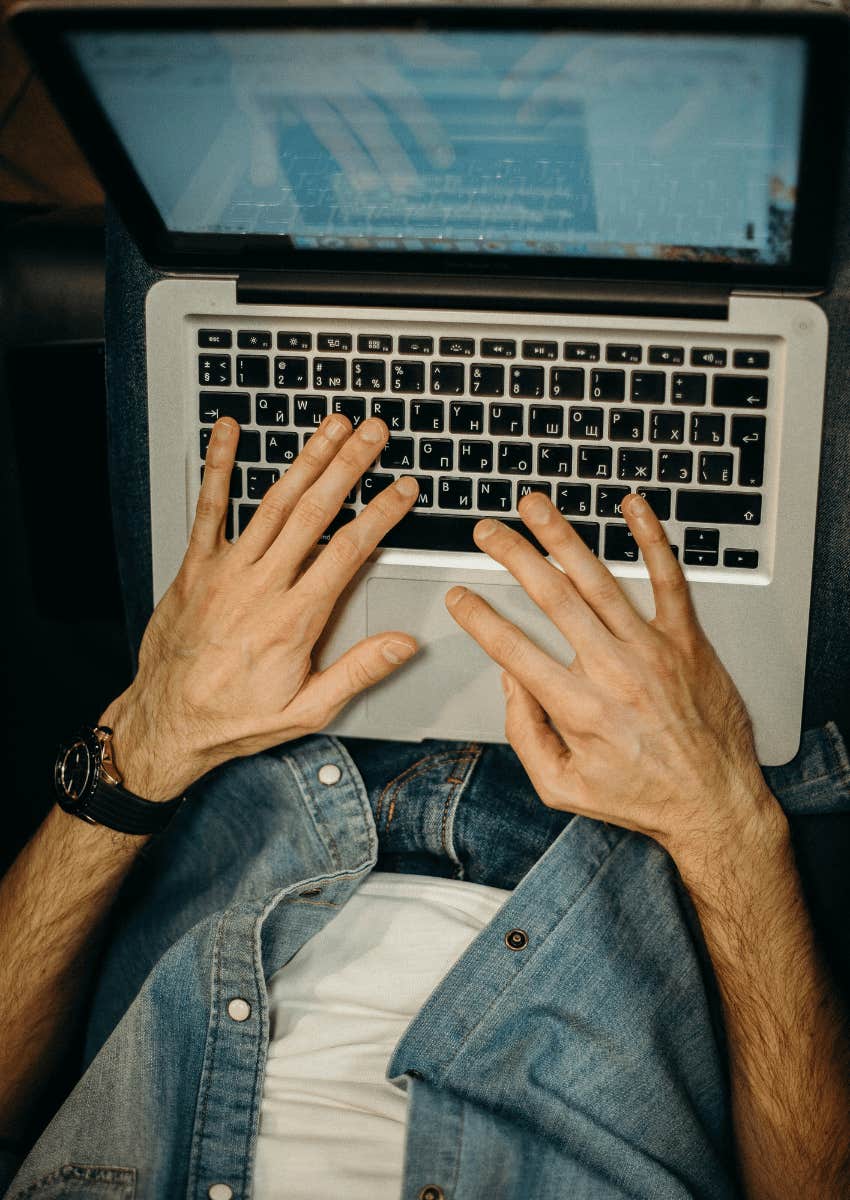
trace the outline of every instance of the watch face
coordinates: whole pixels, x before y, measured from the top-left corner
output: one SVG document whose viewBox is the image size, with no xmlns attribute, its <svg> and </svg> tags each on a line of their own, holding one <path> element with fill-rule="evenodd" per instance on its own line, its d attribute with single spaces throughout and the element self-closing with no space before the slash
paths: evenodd
<svg viewBox="0 0 850 1200">
<path fill-rule="evenodd" d="M 78 740 L 61 750 L 56 766 L 56 782 L 61 794 L 75 802 L 85 796 L 92 785 L 95 776 L 96 764 L 90 748 L 84 740 Z"/>
</svg>

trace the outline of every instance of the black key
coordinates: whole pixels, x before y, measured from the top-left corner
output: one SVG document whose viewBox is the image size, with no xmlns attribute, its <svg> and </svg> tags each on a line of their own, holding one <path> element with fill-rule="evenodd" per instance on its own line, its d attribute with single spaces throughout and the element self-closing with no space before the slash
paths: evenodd
<svg viewBox="0 0 850 1200">
<path fill-rule="evenodd" d="M 481 553 L 472 536 L 473 530 L 481 518 L 472 516 L 433 514 L 408 513 L 386 533 L 380 544 L 389 547 L 476 552 Z M 507 526 L 519 533 L 545 554 L 545 552 L 521 520 L 502 518 Z"/>
<path fill-rule="evenodd" d="M 472 490 L 473 480 L 465 478 L 440 477 L 438 481 L 438 504 L 440 508 L 453 509 L 472 509 Z"/>
<path fill-rule="evenodd" d="M 514 358 L 516 354 L 516 342 L 513 340 L 501 339 L 482 339 L 480 345 L 480 352 L 483 357 Z"/>
<path fill-rule="evenodd" d="M 331 412 L 344 414 L 350 421 L 355 430 L 365 418 L 365 399 L 360 397 L 342 396 L 334 396 L 331 403 Z"/>
<path fill-rule="evenodd" d="M 545 475 L 569 475 L 572 467 L 572 447 L 568 444 L 562 444 L 554 445 L 542 444 L 538 446 L 537 465 L 537 473 Z"/>
<path fill-rule="evenodd" d="M 686 548 L 683 554 L 683 562 L 687 565 L 714 566 L 718 565 L 718 552 L 714 551 L 707 551 L 689 550 Z"/>
<path fill-rule="evenodd" d="M 312 347 L 312 334 L 304 332 L 279 332 L 277 336 L 277 348 L 281 350 L 310 350 Z"/>
<path fill-rule="evenodd" d="M 276 357 L 275 362 L 275 388 L 297 388 L 307 386 L 307 359 L 303 357 Z"/>
<path fill-rule="evenodd" d="M 275 394 L 257 394 L 255 404 L 256 424 L 267 426 L 284 426 L 288 424 L 289 416 L 289 397 L 285 394 Z"/>
<path fill-rule="evenodd" d="M 327 401 L 325 396 L 305 395 L 296 395 L 294 399 L 294 424 L 298 427 L 318 426 L 327 414 Z"/>
<path fill-rule="evenodd" d="M 577 407 L 570 407 L 568 415 L 568 436 L 572 438 L 601 439 L 603 434 L 604 421 L 603 410 L 599 408 Z"/>
<path fill-rule="evenodd" d="M 372 472 L 364 474 L 361 479 L 361 497 L 364 504 L 369 502 L 374 497 L 391 485 L 394 481 L 394 475 Z"/>
<path fill-rule="evenodd" d="M 419 443 L 419 470 L 453 470 L 453 443 L 447 439 L 435 439 L 433 440 L 424 440 Z"/>
<path fill-rule="evenodd" d="M 671 400 L 673 404 L 683 404 L 704 405 L 706 401 L 706 379 L 705 375 L 689 374 L 674 374 L 672 378 Z"/>
<path fill-rule="evenodd" d="M 398 343 L 398 352 L 402 354 L 414 354 L 429 355 L 433 353 L 434 343 L 433 338 L 428 336 L 400 336 Z"/>
<path fill-rule="evenodd" d="M 651 442 L 684 443 L 684 414 L 670 411 L 659 411 L 650 413 L 650 438 Z"/>
<path fill-rule="evenodd" d="M 731 445 L 740 447 L 738 484 L 745 487 L 761 487 L 763 483 L 766 421 L 764 417 L 732 416 Z"/>
<path fill-rule="evenodd" d="M 233 541 L 235 536 L 234 531 L 234 507 L 231 503 L 228 507 L 226 516 L 225 531 L 225 536 L 228 541 Z"/>
<path fill-rule="evenodd" d="M 237 446 L 236 461 L 243 462 L 259 462 L 261 457 L 260 433 L 251 431 L 243 431 L 240 434 Z"/>
<path fill-rule="evenodd" d="M 238 531 L 240 535 L 243 533 L 251 518 L 257 510 L 260 505 L 246 504 L 240 504 L 238 507 Z"/>
<path fill-rule="evenodd" d="M 717 552 L 719 548 L 719 531 L 715 529 L 695 528 L 686 528 L 684 536 L 684 550 L 711 551 Z"/>
<path fill-rule="evenodd" d="M 591 487 L 587 484 L 558 484 L 556 488 L 556 505 L 559 512 L 567 516 L 580 515 L 586 515 L 590 513 L 591 503 Z"/>
<path fill-rule="evenodd" d="M 726 453 L 719 453 L 701 452 L 699 456 L 697 478 L 700 483 L 715 485 L 731 485 L 733 473 L 733 455 Z"/>
<path fill-rule="evenodd" d="M 380 459 L 381 466 L 407 472 L 412 471 L 414 464 L 414 439 L 408 438 L 390 437 L 387 442 L 381 454 Z"/>
<path fill-rule="evenodd" d="M 317 544 L 326 544 L 338 530 L 355 519 L 356 515 L 353 509 L 347 508 L 341 508 L 331 521 L 324 532 L 317 540 Z"/>
<path fill-rule="evenodd" d="M 683 365 L 684 361 L 684 347 L 658 346 L 649 346 L 648 358 L 649 364 Z"/>
<path fill-rule="evenodd" d="M 433 507 L 433 478 L 429 476 L 415 476 L 419 485 L 419 494 L 417 499 L 414 504 L 414 508 L 429 508 Z"/>
<path fill-rule="evenodd" d="M 431 365 L 430 377 L 431 381 L 431 392 L 438 394 L 463 395 L 465 388 L 465 365 L 461 363 L 448 364 L 436 362 Z"/>
<path fill-rule="evenodd" d="M 199 432 L 199 452 L 201 460 L 205 460 L 208 447 L 212 432 L 211 428 L 202 428 Z"/>
<path fill-rule="evenodd" d="M 643 439 L 644 431 L 644 412 L 639 410 L 619 409 L 611 409 L 609 413 L 609 436 L 612 441 L 638 441 Z"/>
<path fill-rule="evenodd" d="M 529 418 L 529 433 L 533 436 L 541 436 L 559 438 L 563 436 L 563 410 L 561 406 L 531 406 Z"/>
<path fill-rule="evenodd" d="M 405 404 L 403 400 L 395 400 L 373 399 L 371 411 L 371 415 L 382 419 L 391 432 L 405 429 Z"/>
<path fill-rule="evenodd" d="M 490 404 L 489 409 L 489 427 L 488 432 L 492 435 L 521 435 L 523 431 L 523 407 L 519 405 L 498 405 Z"/>
<path fill-rule="evenodd" d="M 267 331 L 249 330 L 240 330 L 237 334 L 237 345 L 239 349 L 254 350 L 270 350 L 272 346 L 272 339 L 271 332 Z"/>
<path fill-rule="evenodd" d="M 608 344 L 606 347 L 606 362 L 640 363 L 642 360 L 642 348 L 638 345 Z"/>
<path fill-rule="evenodd" d="M 589 478 L 610 479 L 612 475 L 612 448 L 606 446 L 602 447 L 580 446 L 578 454 L 578 474 L 580 478 Z"/>
<path fill-rule="evenodd" d="M 351 351 L 352 347 L 352 338 L 350 334 L 346 333 L 319 333 L 317 336 L 317 350 L 321 352 L 330 352 L 334 353 L 347 352 Z"/>
<path fill-rule="evenodd" d="M 563 368 L 557 367 L 550 369 L 550 398 L 555 399 L 584 399 L 584 383 L 585 373 L 582 368 Z"/>
<path fill-rule="evenodd" d="M 484 407 L 482 402 L 470 402 L 468 403 L 450 403 L 449 408 L 450 431 L 456 433 L 484 433 Z"/>
<path fill-rule="evenodd" d="M 543 482 L 525 481 L 518 481 L 517 486 L 517 505 L 523 497 L 531 493 L 541 493 L 551 500 L 551 484 Z"/>
<path fill-rule="evenodd" d="M 596 515 L 604 517 L 622 516 L 621 503 L 624 497 L 629 494 L 631 489 L 618 487 L 600 487 L 596 490 Z"/>
<path fill-rule="evenodd" d="M 590 371 L 590 398 L 595 400 L 610 401 L 622 401 L 625 397 L 625 372 L 621 370 L 612 370 L 601 369 Z"/>
<path fill-rule="evenodd" d="M 354 359 L 352 365 L 352 388 L 357 391 L 384 391 L 386 387 L 386 363 L 379 360 L 370 360 Z"/>
<path fill-rule="evenodd" d="M 598 523 L 592 522 L 570 522 L 573 529 L 585 544 L 594 554 L 598 555 L 599 551 L 599 527 Z"/>
<path fill-rule="evenodd" d="M 444 405 L 439 401 L 410 401 L 410 430 L 421 432 L 441 432 L 444 428 Z"/>
<path fill-rule="evenodd" d="M 510 510 L 512 506 L 512 483 L 508 480 L 491 479 L 493 480 L 479 480 L 477 500 L 478 508 L 484 511 L 504 512 Z"/>
<path fill-rule="evenodd" d="M 724 367 L 726 364 L 726 352 L 724 349 L 710 348 L 693 348 L 691 351 L 691 365 L 698 366 L 703 366 Z"/>
<path fill-rule="evenodd" d="M 666 520 L 670 518 L 671 504 L 671 489 L 653 488 L 639 486 L 634 490 L 645 499 L 659 520 Z"/>
<path fill-rule="evenodd" d="M 367 354 L 374 353 L 391 353 L 393 349 L 393 339 L 390 335 L 374 334 L 360 334 L 357 339 L 357 346 L 358 352 Z"/>
<path fill-rule="evenodd" d="M 663 372 L 633 372 L 631 378 L 631 400 L 635 403 L 648 403 L 663 404 L 665 399 L 666 377 Z"/>
<path fill-rule="evenodd" d="M 276 469 L 251 468 L 246 471 L 247 479 L 247 498 L 254 500 L 261 500 L 269 489 L 280 477 L 280 472 Z"/>
<path fill-rule="evenodd" d="M 639 548 L 630 529 L 626 524 L 609 524 L 605 526 L 604 556 L 607 560 L 637 562 L 639 557 Z"/>
<path fill-rule="evenodd" d="M 423 363 L 399 361 L 395 360 L 391 363 L 391 391 L 396 392 L 410 392 L 418 394 L 424 392 L 425 380 L 425 368 Z"/>
<path fill-rule="evenodd" d="M 725 437 L 725 418 L 724 414 L 704 413 L 694 413 L 691 418 L 690 427 L 690 439 L 692 444 L 699 445 L 722 445 Z"/>
<path fill-rule="evenodd" d="M 696 491 L 679 490 L 677 495 L 676 516 L 678 521 L 713 524 L 733 524 L 760 525 L 762 497 L 759 493 L 737 492 L 717 492 L 701 489 Z"/>
<path fill-rule="evenodd" d="M 473 363 L 470 366 L 470 380 L 469 389 L 472 394 L 491 397 L 504 395 L 504 367 L 500 365 L 488 365 Z"/>
<path fill-rule="evenodd" d="M 205 329 L 198 331 L 198 343 L 199 347 L 215 349 L 223 349 L 231 347 L 232 343 L 232 334 L 230 330 Z"/>
<path fill-rule="evenodd" d="M 461 440 L 459 446 L 458 468 L 462 470 L 480 472 L 493 470 L 493 445 L 490 441 L 468 440 Z"/>
<path fill-rule="evenodd" d="M 511 367 L 510 372 L 510 396 L 538 399 L 544 396 L 544 367 Z"/>
<path fill-rule="evenodd" d="M 532 447 L 530 443 L 516 443 L 500 442 L 498 450 L 498 469 L 501 473 L 510 474 L 521 474 L 526 475 L 531 473 L 532 465 Z"/>
<path fill-rule="evenodd" d="M 230 356 L 216 356 L 200 355 L 198 359 L 198 379 L 201 386 L 214 387 L 222 387 L 231 385 L 231 361 Z"/>
<path fill-rule="evenodd" d="M 754 569 L 758 567 L 759 554 L 757 550 L 728 548 L 724 550 L 723 561 L 723 565 L 729 567 Z"/>
<path fill-rule="evenodd" d="M 248 424 L 250 420 L 250 398 L 247 394 L 237 393 L 200 392 L 199 397 L 199 420 L 204 423 L 212 424 L 222 416 L 231 416 L 241 425 Z"/>
<path fill-rule="evenodd" d="M 588 343 L 566 342 L 564 348 L 564 358 L 569 361 L 583 361 L 594 362 L 599 360 L 600 354 L 600 344 Z"/>
<path fill-rule="evenodd" d="M 339 390 L 347 387 L 347 364 L 345 359 L 328 359 L 316 358 L 313 362 L 313 388 L 317 390 Z"/>
<path fill-rule="evenodd" d="M 266 356 L 238 355 L 236 361 L 236 367 L 237 383 L 239 387 L 264 388 L 269 387 L 269 360 Z"/>
<path fill-rule="evenodd" d="M 442 355 L 451 356 L 472 356 L 475 352 L 475 342 L 473 338 L 453 337 L 444 337 L 439 340 L 439 351 Z"/>
<path fill-rule="evenodd" d="M 544 341 L 526 340 L 522 342 L 522 356 L 527 359 L 547 359 L 552 360 L 558 358 L 558 347 L 556 342 L 550 341 Z"/>
<path fill-rule="evenodd" d="M 658 467 L 657 480 L 664 482 L 669 481 L 688 482 L 692 479 L 692 453 L 688 451 L 675 451 L 659 450 L 658 455 Z"/>
<path fill-rule="evenodd" d="M 648 482 L 652 477 L 652 451 L 648 449 L 628 448 L 618 450 L 618 461 L 617 478 L 622 479 Z"/>
<path fill-rule="evenodd" d="M 233 499 L 238 499 L 242 497 L 243 492 L 242 469 L 238 467 L 234 466 L 231 472 L 229 490 L 229 497 Z M 203 482 L 205 469 L 202 464 L 200 474 L 201 482 Z"/>
<path fill-rule="evenodd" d="M 273 463 L 291 463 L 298 455 L 298 434 L 293 432 L 275 432 L 266 432 L 265 455 L 267 461 Z"/>
<path fill-rule="evenodd" d="M 733 353 L 733 365 L 735 368 L 764 369 L 768 369 L 770 362 L 770 355 L 769 351 L 763 350 L 735 350 Z M 734 565 L 732 564 L 726 564 L 724 559 L 724 565 Z"/>
<path fill-rule="evenodd" d="M 749 409 L 764 409 L 767 403 L 767 377 L 756 377 L 725 375 L 717 375 L 714 379 L 712 398 L 712 404 L 717 407 Z"/>
</svg>

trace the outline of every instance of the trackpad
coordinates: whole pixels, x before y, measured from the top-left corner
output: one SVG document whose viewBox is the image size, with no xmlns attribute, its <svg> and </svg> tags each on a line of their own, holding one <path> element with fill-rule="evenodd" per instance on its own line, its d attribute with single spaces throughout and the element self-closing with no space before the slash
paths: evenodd
<svg viewBox="0 0 850 1200">
<path fill-rule="evenodd" d="M 504 739 L 504 701 L 499 679 L 501 670 L 450 616 L 443 598 L 455 581 L 378 578 L 367 581 L 367 631 L 369 635 L 392 629 L 405 630 L 417 638 L 421 649 L 411 663 L 367 693 L 367 715 L 383 734 L 397 731 L 399 737 L 435 736 L 449 738 Z M 538 645 L 565 663 L 574 657 L 570 647 L 548 619 L 533 604 L 519 585 L 513 583 L 500 586 L 475 586 L 473 590 L 489 602 L 496 611 L 522 628 Z"/>
</svg>

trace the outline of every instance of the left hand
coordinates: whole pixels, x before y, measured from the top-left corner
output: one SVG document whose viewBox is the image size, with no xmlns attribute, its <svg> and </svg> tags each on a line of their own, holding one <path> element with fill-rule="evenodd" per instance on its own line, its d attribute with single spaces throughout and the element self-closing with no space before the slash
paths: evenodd
<svg viewBox="0 0 850 1200">
<path fill-rule="evenodd" d="M 496 613 L 483 599 L 464 588 L 451 588 L 445 600 L 453 617 L 505 671 L 503 682 L 507 694 L 506 735 L 545 805 L 616 824 L 655 838 L 679 861 L 712 848 L 741 846 L 743 835 L 782 815 L 764 780 L 756 756 L 750 719 L 740 695 L 697 621 L 686 579 L 661 526 L 647 502 L 633 493 L 623 500 L 622 511 L 642 553 L 655 600 L 655 617 L 647 622 L 634 608 L 606 566 L 588 548 L 547 498 L 533 493 L 522 501 L 520 516 L 561 570 L 546 560 L 526 539 L 495 520 L 480 521 L 474 532 L 476 543 L 515 577 L 576 651 L 569 667 L 538 648 L 519 628 Z"/>
</svg>

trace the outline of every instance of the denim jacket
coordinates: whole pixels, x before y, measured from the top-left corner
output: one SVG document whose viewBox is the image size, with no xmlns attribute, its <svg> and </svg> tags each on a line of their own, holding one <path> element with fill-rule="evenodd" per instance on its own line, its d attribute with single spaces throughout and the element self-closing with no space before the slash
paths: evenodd
<svg viewBox="0 0 850 1200">
<path fill-rule="evenodd" d="M 426 1001 L 392 1052 L 386 1077 L 410 1096 L 402 1200 L 584 1200 L 730 1198 L 737 1195 L 725 1060 L 713 982 L 694 916 L 670 858 L 651 839 L 578 816 L 568 821 Z M 220 769 L 185 803 L 166 834 L 148 844 L 139 863 L 144 886 L 105 956 L 89 1011 L 84 1074 L 22 1165 L 0 1164 L 0 1193 L 12 1198 L 122 1200 L 249 1200 L 268 1034 L 267 981 L 343 906 L 377 861 L 376 820 L 362 779 L 342 742 L 320 735 Z M 850 808 L 850 766 L 837 728 L 808 731 L 795 763 L 764 772 L 789 813 Z M 445 792 L 443 835 L 448 837 L 475 756 L 466 754 Z M 231 1019 L 227 1003 L 238 996 L 251 1005 L 248 1019 Z M 485 835 L 495 842 L 504 835 L 494 823 Z"/>
</svg>

